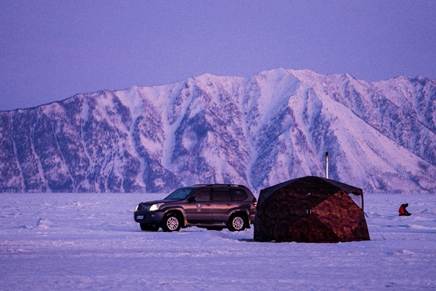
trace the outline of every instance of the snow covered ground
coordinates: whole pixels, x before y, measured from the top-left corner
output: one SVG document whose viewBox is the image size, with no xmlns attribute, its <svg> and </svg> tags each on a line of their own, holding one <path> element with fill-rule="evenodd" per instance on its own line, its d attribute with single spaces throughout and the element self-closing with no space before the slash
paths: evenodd
<svg viewBox="0 0 436 291">
<path fill-rule="evenodd" d="M 132 217 L 132 210 L 139 201 L 160 198 L 160 195 L 128 194 L 0 194 L 0 290 L 33 290 L 74 289 L 109 290 L 244 290 L 372 290 L 377 289 L 410 290 L 436 290 L 436 195 L 390 195 L 380 194 L 366 195 L 366 209 L 371 241 L 333 244 L 282 243 L 260 243 L 252 241 L 252 229 L 239 233 L 209 231 L 197 228 L 188 228 L 177 233 L 141 232 Z M 397 209 L 402 202 L 408 202 L 412 217 L 397 217 Z"/>
</svg>

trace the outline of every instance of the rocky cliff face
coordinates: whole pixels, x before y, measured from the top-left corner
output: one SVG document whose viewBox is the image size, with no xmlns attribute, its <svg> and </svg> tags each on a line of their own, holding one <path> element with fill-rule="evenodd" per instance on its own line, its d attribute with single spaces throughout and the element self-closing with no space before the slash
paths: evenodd
<svg viewBox="0 0 436 291">
<path fill-rule="evenodd" d="M 128 90 L 106 91 L 77 95 L 67 99 L 33 108 L 0 112 L 0 191 L 106 192 L 167 191 L 179 186 L 196 183 L 242 183 L 256 190 L 297 176 L 323 174 L 323 152 L 330 152 L 330 177 L 361 187 L 366 191 L 436 192 L 436 158 L 436 81 L 423 78 L 410 79 L 403 77 L 377 82 L 365 82 L 348 75 L 321 75 L 311 71 L 277 69 L 260 73 L 250 78 L 213 76 L 206 74 L 178 83 L 154 87 L 134 87 Z"/>
</svg>

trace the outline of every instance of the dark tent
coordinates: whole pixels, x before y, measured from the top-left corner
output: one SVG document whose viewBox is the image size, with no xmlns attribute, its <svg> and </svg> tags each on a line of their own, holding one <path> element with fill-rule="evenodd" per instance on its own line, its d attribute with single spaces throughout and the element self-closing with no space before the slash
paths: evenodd
<svg viewBox="0 0 436 291">
<path fill-rule="evenodd" d="M 308 242 L 337 242 L 370 240 L 363 209 L 363 193 L 362 189 L 329 179 L 313 176 L 309 176 L 295 179 L 261 190 L 258 202 L 254 227 L 254 241 L 285 241 Z"/>
</svg>

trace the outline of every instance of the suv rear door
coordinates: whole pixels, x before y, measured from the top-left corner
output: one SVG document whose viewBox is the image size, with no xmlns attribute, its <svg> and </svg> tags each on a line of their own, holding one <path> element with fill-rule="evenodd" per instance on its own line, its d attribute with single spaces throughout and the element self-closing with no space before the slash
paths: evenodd
<svg viewBox="0 0 436 291">
<path fill-rule="evenodd" d="M 230 188 L 228 187 L 223 187 L 221 188 L 217 188 L 213 189 L 212 193 L 213 211 L 214 217 L 216 221 L 221 222 L 227 222 L 228 218 L 228 215 L 233 208 L 235 207 L 235 203 L 233 202 L 232 201 L 230 193 Z"/>
</svg>

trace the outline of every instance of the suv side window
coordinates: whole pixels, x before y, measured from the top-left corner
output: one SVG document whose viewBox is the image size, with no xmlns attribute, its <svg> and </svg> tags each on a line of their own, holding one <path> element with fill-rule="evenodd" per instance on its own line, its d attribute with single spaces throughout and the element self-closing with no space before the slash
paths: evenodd
<svg viewBox="0 0 436 291">
<path fill-rule="evenodd" d="M 233 202 L 234 201 L 243 201 L 247 199 L 247 194 L 244 190 L 240 189 L 231 189 L 231 194 Z"/>
<path fill-rule="evenodd" d="M 212 197 L 214 202 L 227 202 L 231 201 L 231 197 L 228 189 L 214 189 L 213 194 L 212 192 Z"/>
<path fill-rule="evenodd" d="M 210 195 L 210 190 L 206 189 L 201 189 L 194 195 L 196 203 L 197 202 L 209 202 L 211 200 Z"/>
</svg>

